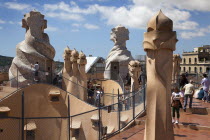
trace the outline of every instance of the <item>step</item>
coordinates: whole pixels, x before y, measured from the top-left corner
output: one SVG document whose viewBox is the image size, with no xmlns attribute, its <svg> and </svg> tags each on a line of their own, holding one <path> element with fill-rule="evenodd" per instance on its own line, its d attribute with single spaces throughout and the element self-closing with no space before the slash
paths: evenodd
<svg viewBox="0 0 210 140">
<path fill-rule="evenodd" d="M 197 114 L 204 115 L 208 115 L 210 111 L 210 109 L 205 107 L 195 107 L 191 108 L 187 108 L 186 111 L 188 113 Z M 184 112 L 184 110 L 182 109 L 180 109 L 180 112 Z"/>
<path fill-rule="evenodd" d="M 146 120 L 139 119 L 135 119 L 135 125 L 145 125 Z"/>
<path fill-rule="evenodd" d="M 49 92 L 49 97 L 51 102 L 58 102 L 60 98 L 61 92 L 60 94 L 60 90 L 53 90 Z"/>
<path fill-rule="evenodd" d="M 74 130 L 82 128 L 81 127 L 81 123 L 82 125 L 81 121 L 72 121 L 71 126 L 70 124 L 70 129 L 74 129 Z"/>
<path fill-rule="evenodd" d="M 186 128 L 194 130 L 205 130 L 210 131 L 210 126 L 206 126 L 198 125 L 191 123 L 181 123 L 177 124 L 174 124 L 174 127 L 180 129 Z"/>
<path fill-rule="evenodd" d="M 27 131 L 32 131 L 37 129 L 35 122 L 31 122 L 27 123 L 24 127 L 24 130 Z"/>
<path fill-rule="evenodd" d="M 8 117 L 9 114 L 11 110 L 9 107 L 3 106 L 1 107 L 0 108 L 0 117 Z"/>
<path fill-rule="evenodd" d="M 129 117 L 125 115 L 120 117 L 120 122 L 126 123 L 128 121 Z"/>
<path fill-rule="evenodd" d="M 107 133 L 108 135 L 114 132 L 115 131 L 115 127 L 113 126 L 107 126 Z"/>
<path fill-rule="evenodd" d="M 98 121 L 99 121 L 99 115 L 97 114 L 95 114 L 91 116 L 91 121 L 95 122 Z"/>
</svg>

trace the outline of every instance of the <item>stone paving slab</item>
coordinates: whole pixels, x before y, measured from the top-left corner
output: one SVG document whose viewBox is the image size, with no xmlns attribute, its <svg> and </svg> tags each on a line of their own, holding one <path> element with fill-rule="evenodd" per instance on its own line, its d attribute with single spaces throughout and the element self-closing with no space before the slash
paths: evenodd
<svg viewBox="0 0 210 140">
<path fill-rule="evenodd" d="M 203 130 L 195 131 L 197 130 L 187 129 L 179 129 L 175 128 L 174 131 L 174 136 L 175 140 L 210 140 L 210 131 Z M 137 125 L 127 130 L 126 131 L 115 136 L 109 139 L 110 140 L 143 140 L 144 136 L 144 127 Z"/>
<path fill-rule="evenodd" d="M 189 108 L 187 112 L 185 112 L 181 111 L 180 123 L 178 125 L 174 124 L 174 132 L 175 140 L 210 140 L 210 114 L 207 115 L 193 114 Z M 123 132 L 122 132 L 111 138 L 109 139 L 112 140 L 143 140 L 144 134 L 144 123 L 143 123 L 138 123 L 142 125 L 137 125 Z M 210 108 L 210 103 L 204 103 L 204 102 L 200 100 L 194 99 L 193 102 L 193 108 Z M 146 120 L 146 115 L 145 117 L 139 118 L 138 121 L 142 121 L 143 122 Z"/>
</svg>

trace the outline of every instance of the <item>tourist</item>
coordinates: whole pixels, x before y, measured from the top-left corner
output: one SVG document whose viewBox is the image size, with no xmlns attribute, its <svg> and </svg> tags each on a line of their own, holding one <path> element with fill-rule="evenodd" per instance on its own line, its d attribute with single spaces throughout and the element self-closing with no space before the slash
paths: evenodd
<svg viewBox="0 0 210 140">
<path fill-rule="evenodd" d="M 188 85 L 188 81 L 185 75 L 183 74 L 181 75 L 180 84 L 180 88 L 183 88 L 187 83 Z"/>
<path fill-rule="evenodd" d="M 198 90 L 197 98 L 196 99 L 202 100 L 204 96 L 204 92 L 203 88 L 200 88 L 199 92 Z"/>
<path fill-rule="evenodd" d="M 31 63 L 31 66 L 33 66 L 35 70 L 35 74 L 34 81 L 38 82 L 38 77 L 39 67 L 39 63 L 37 61 L 35 65 L 34 63 L 34 67 Z"/>
<path fill-rule="evenodd" d="M 57 76 L 53 79 L 53 85 L 59 86 L 58 85 L 59 79 L 59 75 L 55 75 Z"/>
<path fill-rule="evenodd" d="M 101 98 L 103 95 L 103 91 L 101 87 L 97 87 L 99 88 L 96 90 L 96 95 L 95 104 L 96 106 L 100 106 L 101 102 L 100 104 Z"/>
<path fill-rule="evenodd" d="M 125 110 L 129 110 L 130 106 L 129 105 L 129 100 L 128 96 L 125 96 L 125 98 L 123 102 L 125 105 Z"/>
<path fill-rule="evenodd" d="M 203 78 L 204 77 L 201 82 L 202 87 L 203 85 L 204 95 L 203 99 L 204 103 L 206 100 L 208 103 L 209 99 L 208 92 L 209 91 L 210 81 L 207 77 L 207 74 L 203 74 Z"/>
<path fill-rule="evenodd" d="M 88 85 L 88 90 L 87 88 L 88 92 L 87 90 L 88 96 L 88 101 L 90 104 L 94 104 L 93 101 L 94 103 L 93 99 L 94 93 L 94 88 L 91 82 L 89 80 Z"/>
<path fill-rule="evenodd" d="M 180 88 L 180 92 L 184 98 L 184 96 L 185 89 L 184 88 Z M 183 101 L 184 101 L 184 100 L 183 99 Z"/>
<path fill-rule="evenodd" d="M 183 108 L 186 113 L 186 108 L 188 100 L 188 96 L 190 99 L 189 108 L 192 108 L 192 103 L 194 92 L 194 87 L 193 82 L 194 81 L 190 80 L 190 83 L 185 85 L 184 88 L 185 89 L 184 96 L 184 108 Z"/>
<path fill-rule="evenodd" d="M 119 107 L 118 105 L 119 111 L 122 111 L 123 107 L 123 96 L 121 95 L 119 95 L 119 104 L 118 102 Z"/>
<path fill-rule="evenodd" d="M 180 108 L 182 108 L 182 106 L 181 101 L 183 100 L 183 96 L 181 92 L 180 93 L 178 87 L 175 87 L 174 92 L 172 94 L 171 99 L 172 113 L 172 118 L 173 116 L 172 121 L 172 123 L 174 123 L 178 124 L 179 122 L 180 115 L 179 111 L 180 113 Z M 175 111 L 177 116 L 176 122 L 175 119 Z"/>
</svg>

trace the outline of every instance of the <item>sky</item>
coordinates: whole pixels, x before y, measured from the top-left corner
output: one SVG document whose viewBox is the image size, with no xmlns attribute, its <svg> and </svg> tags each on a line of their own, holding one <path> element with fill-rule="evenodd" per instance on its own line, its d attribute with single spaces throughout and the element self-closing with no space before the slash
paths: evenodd
<svg viewBox="0 0 210 140">
<path fill-rule="evenodd" d="M 110 35 L 111 29 L 118 25 L 122 25 L 129 29 L 130 35 L 129 33 L 130 38 L 127 42 L 127 47 L 131 52 L 133 56 L 138 55 L 145 55 L 142 44 L 143 39 L 143 35 L 146 30 L 147 24 L 150 18 L 156 14 L 161 9 L 164 14 L 174 21 L 174 31 L 177 31 L 177 36 L 178 40 L 175 53 L 182 54 L 183 51 L 193 51 L 193 48 L 205 45 L 210 45 L 210 4 L 209 0 L 9 0 L 0 0 L 0 55 L 9 56 L 16 56 L 16 45 L 20 42 L 24 40 L 25 29 L 21 27 L 23 15 L 35 9 L 36 10 L 42 13 L 47 21 L 47 28 L 45 31 L 49 36 L 51 45 L 56 49 L 56 55 L 54 60 L 59 61 L 63 61 L 62 55 L 64 50 L 67 45 L 72 49 L 74 48 L 79 51 L 83 51 L 86 55 L 100 56 L 106 58 L 109 52 L 114 45 L 114 44 L 110 39 Z"/>
</svg>

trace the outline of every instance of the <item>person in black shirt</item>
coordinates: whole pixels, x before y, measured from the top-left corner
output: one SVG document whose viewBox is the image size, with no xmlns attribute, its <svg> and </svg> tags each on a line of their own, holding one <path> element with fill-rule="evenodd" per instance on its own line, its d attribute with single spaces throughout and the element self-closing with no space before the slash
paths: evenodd
<svg viewBox="0 0 210 140">
<path fill-rule="evenodd" d="M 180 85 L 180 88 L 182 88 L 187 84 L 189 83 L 185 75 L 183 73 L 181 76 L 179 87 Z"/>
</svg>

